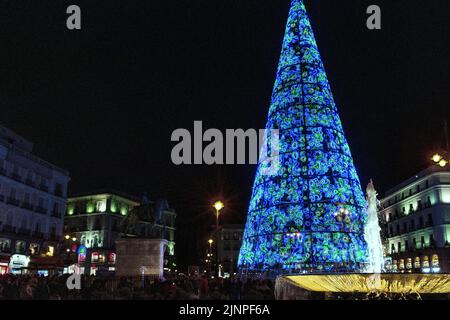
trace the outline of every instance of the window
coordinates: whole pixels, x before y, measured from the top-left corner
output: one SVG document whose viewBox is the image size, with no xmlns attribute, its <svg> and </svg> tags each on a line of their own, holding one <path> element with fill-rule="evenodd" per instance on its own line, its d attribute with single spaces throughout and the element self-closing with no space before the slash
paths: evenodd
<svg viewBox="0 0 450 320">
<path fill-rule="evenodd" d="M 48 256 L 52 257 L 54 254 L 54 247 L 52 246 L 48 246 L 47 256 Z"/>
<path fill-rule="evenodd" d="M 425 188 L 429 188 L 429 182 L 427 179 L 425 182 Z"/>
<path fill-rule="evenodd" d="M 429 238 L 429 242 L 430 246 L 434 246 L 435 242 L 434 244 L 434 238 L 433 234 L 430 234 Z"/>
<path fill-rule="evenodd" d="M 58 183 L 57 184 L 56 182 L 54 191 L 55 195 L 60 196 L 60 197 L 63 196 L 63 188 L 62 184 Z"/>
<path fill-rule="evenodd" d="M 406 233 L 407 231 L 407 224 L 405 221 L 403 224 L 403 232 Z"/>
<path fill-rule="evenodd" d="M 423 228 L 424 224 L 422 215 L 420 218 L 419 216 L 419 227 L 422 228 Z"/>
<path fill-rule="evenodd" d="M 396 234 L 400 234 L 400 226 L 398 223 L 396 226 Z"/>
<path fill-rule="evenodd" d="M 416 192 L 419 193 L 420 191 L 420 185 L 419 183 L 416 187 Z"/>
<path fill-rule="evenodd" d="M 414 212 L 414 208 L 412 202 L 409 207 L 409 212 L 410 214 Z"/>
<path fill-rule="evenodd" d="M 10 241 L 9 239 L 0 239 L 0 252 L 9 251 L 11 242 Z"/>
<path fill-rule="evenodd" d="M 422 208 L 422 201 L 420 200 L 418 200 L 418 202 L 417 206 L 418 210 L 422 210 L 423 206 Z"/>
<path fill-rule="evenodd" d="M 432 214 L 428 214 L 428 221 L 427 222 L 428 226 L 432 226 L 433 225 L 433 221 Z"/>
<path fill-rule="evenodd" d="M 422 248 L 425 247 L 425 237 L 423 236 L 421 236 L 421 246 Z"/>
<path fill-rule="evenodd" d="M 401 252 L 402 246 L 401 242 L 398 242 L 398 252 Z"/>
<path fill-rule="evenodd" d="M 417 243 L 416 238 L 413 238 L 413 249 L 417 249 Z"/>
<path fill-rule="evenodd" d="M 31 203 L 30 198 L 30 194 L 27 192 L 25 192 L 24 195 L 24 201 L 26 204 L 30 204 Z"/>
<path fill-rule="evenodd" d="M 59 204 L 55 202 L 53 205 L 53 216 L 58 217 L 60 217 L 60 208 Z"/>
<path fill-rule="evenodd" d="M 437 254 L 434 254 L 432 257 L 432 267 L 439 267 L 439 258 Z"/>
<path fill-rule="evenodd" d="M 411 229 L 412 231 L 415 230 L 415 221 L 413 218 L 410 222 Z"/>
<path fill-rule="evenodd" d="M 428 256 L 423 256 L 422 261 L 422 266 L 423 268 L 427 268 L 431 265 L 429 265 L 429 260 Z"/>
<path fill-rule="evenodd" d="M 408 240 L 405 240 L 405 250 L 408 251 L 409 249 L 409 245 Z"/>
<path fill-rule="evenodd" d="M 415 257 L 414 268 L 419 269 L 421 265 L 420 260 L 420 258 L 419 257 Z"/>
<path fill-rule="evenodd" d="M 412 269 L 412 258 L 408 258 L 407 260 L 406 269 Z"/>
<path fill-rule="evenodd" d="M 431 205 L 431 197 L 429 196 L 427 196 L 427 207 L 430 207 Z"/>
<path fill-rule="evenodd" d="M 16 253 L 25 253 L 25 245 L 26 245 L 25 241 L 16 241 L 15 248 Z"/>
<path fill-rule="evenodd" d="M 102 201 L 97 201 L 96 206 L 96 208 L 97 212 L 105 212 L 106 210 L 107 205 L 106 200 L 100 200 Z"/>
<path fill-rule="evenodd" d="M 393 242 L 391 245 L 391 254 L 394 254 L 395 252 L 395 245 Z"/>
</svg>

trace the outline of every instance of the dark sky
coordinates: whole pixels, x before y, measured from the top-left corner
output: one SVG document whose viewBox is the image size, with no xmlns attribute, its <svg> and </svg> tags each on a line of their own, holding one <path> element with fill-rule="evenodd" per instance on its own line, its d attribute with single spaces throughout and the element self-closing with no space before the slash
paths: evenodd
<svg viewBox="0 0 450 320">
<path fill-rule="evenodd" d="M 0 122 L 34 142 L 37 155 L 71 171 L 70 193 L 107 187 L 137 194 L 147 190 L 151 198 L 167 198 L 178 211 L 180 260 L 184 263 L 194 263 L 195 237 L 192 226 L 207 226 L 215 221 L 209 204 L 218 197 L 225 199 L 224 222 L 244 221 L 255 170 L 254 166 L 217 166 L 175 167 L 170 160 L 172 130 L 179 128 L 192 129 L 194 120 L 202 120 L 206 128 L 264 128 L 290 1 L 232 0 L 146 1 L 139 0 L 117 1 L 31 1 L 3 0 L 0 5 Z M 426 167 L 430 154 L 443 144 L 443 118 L 449 119 L 450 83 L 450 1 L 372 0 L 305 0 L 335 99 L 363 186 L 372 178 L 381 192 Z M 82 31 L 70 31 L 65 28 L 66 6 L 76 4 L 82 8 Z M 365 27 L 366 7 L 377 3 L 382 9 L 382 31 L 370 31 Z M 192 236 L 191 241 L 184 238 L 187 233 Z"/>
</svg>

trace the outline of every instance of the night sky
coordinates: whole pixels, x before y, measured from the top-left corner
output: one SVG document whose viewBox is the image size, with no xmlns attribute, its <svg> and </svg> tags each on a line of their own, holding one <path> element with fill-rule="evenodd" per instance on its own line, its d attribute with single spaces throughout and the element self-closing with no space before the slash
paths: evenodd
<svg viewBox="0 0 450 320">
<path fill-rule="evenodd" d="M 35 153 L 71 172 L 70 194 L 102 188 L 112 188 L 139 195 L 146 191 L 151 199 L 167 198 L 178 213 L 178 249 L 180 265 L 196 262 L 196 238 L 201 239 L 214 220 L 211 203 L 218 198 L 226 200 L 222 223 L 244 222 L 256 166 L 176 166 L 171 163 L 171 132 L 179 127 L 193 131 L 193 120 L 202 120 L 205 128 L 264 128 L 290 1 L 223 0 L 155 1 L 31 1 L 3 0 L 0 4 L 0 122 L 35 143 Z M 450 0 L 413 1 L 355 0 L 305 0 L 322 57 L 363 187 L 371 177 L 380 193 L 425 168 L 432 153 L 444 145 L 443 120 L 450 119 L 449 103 L 450 99 Z M 382 30 L 372 32 L 366 28 L 366 8 L 373 3 L 382 8 Z M 66 6 L 78 4 L 82 11 L 82 31 L 66 30 Z"/>
</svg>

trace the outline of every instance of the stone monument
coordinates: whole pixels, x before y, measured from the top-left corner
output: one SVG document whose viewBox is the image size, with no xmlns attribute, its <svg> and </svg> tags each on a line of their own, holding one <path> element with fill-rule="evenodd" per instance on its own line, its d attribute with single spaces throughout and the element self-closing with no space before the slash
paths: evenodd
<svg viewBox="0 0 450 320">
<path fill-rule="evenodd" d="M 161 278 L 163 276 L 164 254 L 165 248 L 167 247 L 168 241 L 164 239 L 131 238 L 130 238 L 124 238 L 116 241 L 116 250 L 117 256 L 115 276 L 129 276 L 133 277 L 144 276 L 149 276 L 157 278 Z"/>
</svg>

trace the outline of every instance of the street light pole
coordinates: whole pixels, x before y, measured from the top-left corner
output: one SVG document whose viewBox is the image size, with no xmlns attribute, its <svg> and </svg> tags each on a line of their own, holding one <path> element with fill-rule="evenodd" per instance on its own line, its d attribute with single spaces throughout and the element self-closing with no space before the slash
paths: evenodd
<svg viewBox="0 0 450 320">
<path fill-rule="evenodd" d="M 216 201 L 213 206 L 215 208 L 216 212 L 216 265 L 217 271 L 216 275 L 218 279 L 220 273 L 219 258 L 219 219 L 220 209 L 221 211 L 224 207 L 224 204 L 220 201 Z"/>
</svg>

